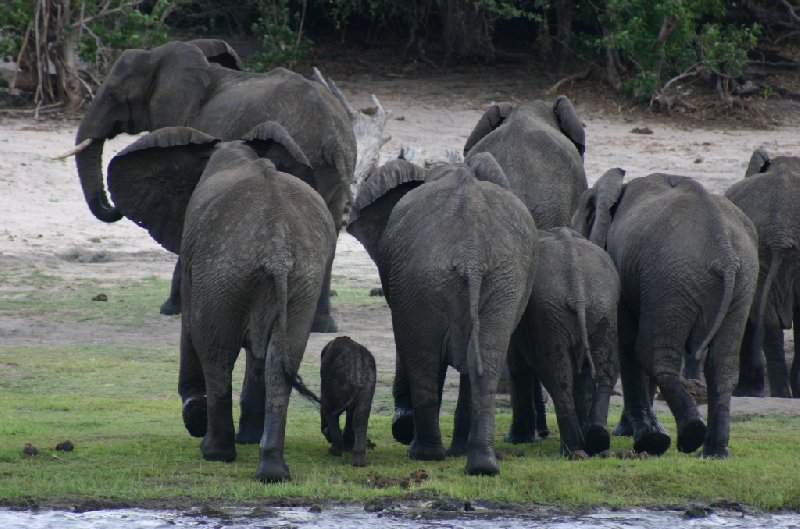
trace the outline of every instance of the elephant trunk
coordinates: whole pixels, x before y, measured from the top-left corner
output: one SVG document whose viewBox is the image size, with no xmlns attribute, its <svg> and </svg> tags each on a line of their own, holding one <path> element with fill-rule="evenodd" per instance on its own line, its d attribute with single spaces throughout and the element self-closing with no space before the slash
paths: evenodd
<svg viewBox="0 0 800 529">
<path fill-rule="evenodd" d="M 102 157 L 104 140 L 96 139 L 81 152 L 76 154 L 76 162 L 82 188 L 86 202 L 94 216 L 104 222 L 111 223 L 120 220 L 122 216 L 115 207 L 111 205 L 105 190 L 104 177 L 102 166 Z M 75 143 L 79 143 L 85 139 L 79 134 Z"/>
</svg>

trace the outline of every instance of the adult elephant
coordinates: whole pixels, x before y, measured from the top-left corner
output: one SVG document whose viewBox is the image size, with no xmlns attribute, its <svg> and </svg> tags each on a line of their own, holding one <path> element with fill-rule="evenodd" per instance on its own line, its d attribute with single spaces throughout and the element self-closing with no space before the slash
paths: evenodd
<svg viewBox="0 0 800 529">
<path fill-rule="evenodd" d="M 231 383 L 233 366 L 242 346 L 247 351 L 246 380 L 260 380 L 260 394 L 242 402 L 242 423 L 254 416 L 259 425 L 260 454 L 256 477 L 264 483 L 289 479 L 289 470 L 284 461 L 284 437 L 289 397 L 293 385 L 300 385 L 297 374 L 314 318 L 315 306 L 336 244 L 336 232 L 332 218 L 320 196 L 313 189 L 313 173 L 304 155 L 281 125 L 267 121 L 246 134 L 243 141 L 223 142 L 188 127 L 168 127 L 144 136 L 116 156 L 109 165 L 109 190 L 122 207 L 145 201 L 143 207 L 183 211 L 185 219 L 181 248 L 183 310 L 180 349 L 179 391 L 183 404 L 183 420 L 191 435 L 203 438 L 200 449 L 205 460 L 232 461 L 236 456 Z M 139 187 L 151 190 L 144 194 L 130 193 L 130 181 L 144 181 Z"/>
<path fill-rule="evenodd" d="M 559 96 L 552 105 L 540 100 L 515 106 L 510 103 L 501 103 L 493 105 L 486 110 L 467 139 L 464 149 L 465 159 L 479 153 L 490 153 L 502 169 L 514 194 L 529 208 L 539 230 L 569 225 L 581 195 L 588 187 L 583 165 L 583 154 L 585 150 L 585 133 L 580 120 L 570 100 L 565 96 Z"/>
<path fill-rule="evenodd" d="M 800 210 L 797 205 L 800 198 L 800 157 L 779 156 L 772 159 L 766 150 L 758 149 L 753 153 L 744 179 L 734 184 L 724 194 L 752 220 L 758 233 L 760 261 L 758 283 L 751 312 L 741 349 L 739 381 L 733 395 L 746 396 L 764 396 L 764 355 L 771 397 L 800 397 L 797 378 L 800 363 L 795 355 L 792 371 L 796 375 L 791 385 L 784 350 L 783 331 L 799 321 L 794 317 L 800 286 Z"/>
<path fill-rule="evenodd" d="M 491 155 L 483 154 L 473 168 L 463 164 L 444 164 L 423 175 L 422 169 L 402 160 L 392 161 L 372 173 L 361 185 L 347 230 L 359 239 L 375 260 L 391 312 L 397 351 L 397 364 L 408 383 L 413 411 L 414 436 L 408 451 L 412 459 L 437 460 L 445 457 L 439 426 L 439 376 L 444 365 L 454 366 L 471 387 L 471 427 L 468 435 L 466 473 L 496 475 L 499 469 L 494 452 L 494 403 L 497 381 L 504 363 L 511 334 L 522 314 L 531 290 L 535 265 L 537 233 L 534 221 L 523 204 L 505 188 L 507 181 Z"/>
<path fill-rule="evenodd" d="M 669 447 L 671 440 L 652 412 L 648 376 L 659 386 L 676 420 L 678 436 L 677 447 L 681 452 L 691 453 L 703 445 L 703 456 L 724 457 L 728 454 L 730 400 L 738 371 L 738 352 L 756 285 L 758 256 L 756 231 L 751 221 L 725 197 L 711 195 L 692 178 L 655 173 L 623 184 L 623 170 L 611 169 L 584 194 L 573 218 L 574 228 L 608 251 L 620 275 L 621 291 L 618 314 L 620 365 L 623 386 L 625 413 L 631 424 L 635 450 L 661 455 Z M 704 366 L 708 395 L 708 429 L 699 414 L 696 403 L 680 382 L 681 370 L 686 354 Z"/>
<path fill-rule="evenodd" d="M 85 200 L 93 214 L 102 221 L 115 222 L 124 214 L 142 226 L 150 226 L 151 233 L 167 250 L 179 253 L 183 218 L 174 218 L 158 223 L 161 212 L 149 207 L 141 210 L 121 212 L 108 200 L 101 163 L 104 141 L 122 133 L 132 134 L 172 126 L 188 126 L 225 141 L 238 139 L 263 121 L 275 121 L 281 124 L 295 140 L 312 165 L 317 189 L 338 227 L 341 223 L 344 209 L 350 198 L 350 186 L 355 165 L 356 147 L 352 126 L 343 106 L 323 85 L 282 68 L 261 74 L 244 72 L 208 62 L 204 52 L 220 64 L 230 64 L 232 51 L 225 43 L 203 40 L 194 44 L 187 42 L 171 42 L 151 50 L 127 50 L 123 52 L 100 87 L 78 128 L 76 143 L 84 147 L 75 157 Z M 330 270 L 320 297 L 313 327 L 317 332 L 335 332 L 336 326 L 330 312 L 329 294 Z M 179 277 L 180 267 L 178 263 L 170 296 L 161 309 L 164 314 L 180 313 Z"/>
</svg>

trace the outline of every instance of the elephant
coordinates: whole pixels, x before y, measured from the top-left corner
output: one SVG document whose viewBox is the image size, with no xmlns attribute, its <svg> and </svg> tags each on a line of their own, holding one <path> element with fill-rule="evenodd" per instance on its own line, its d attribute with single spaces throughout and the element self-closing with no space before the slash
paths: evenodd
<svg viewBox="0 0 800 529">
<path fill-rule="evenodd" d="M 771 397 L 799 397 L 797 375 L 800 370 L 800 362 L 796 353 L 792 370 L 795 374 L 791 388 L 784 350 L 783 331 L 799 321 L 794 316 L 800 293 L 800 215 L 797 205 L 800 195 L 800 157 L 780 156 L 771 159 L 766 149 L 760 148 L 753 153 L 744 179 L 734 184 L 725 192 L 725 196 L 745 213 L 752 221 L 758 233 L 759 247 L 759 277 L 753 304 L 741 349 L 739 381 L 733 395 L 742 396 L 764 396 L 764 367 L 762 348 L 765 357 Z"/>
<path fill-rule="evenodd" d="M 91 211 L 100 221 L 116 222 L 123 214 L 140 225 L 152 225 L 156 220 L 147 218 L 146 214 L 159 215 L 156 211 L 121 211 L 110 202 L 106 194 L 101 164 L 104 141 L 122 133 L 132 134 L 173 126 L 188 126 L 225 141 L 237 140 L 264 121 L 277 121 L 288 131 L 311 163 L 317 188 L 337 226 L 341 224 L 344 208 L 350 199 L 350 185 L 355 167 L 356 143 L 350 120 L 343 106 L 326 87 L 283 68 L 277 68 L 267 73 L 250 73 L 237 70 L 242 64 L 231 48 L 223 41 L 204 39 L 191 42 L 172 41 L 151 50 L 127 50 L 122 53 L 101 85 L 79 125 L 75 141 L 82 148 L 76 154 L 76 164 L 85 199 Z M 170 252 L 179 253 L 183 218 L 176 218 L 169 222 L 157 223 L 161 233 L 150 233 Z M 329 289 L 330 271 L 319 300 L 313 330 L 320 332 L 335 332 L 336 324 L 330 313 Z M 160 309 L 166 314 L 180 314 L 180 262 L 176 266 L 169 298 Z"/>
<path fill-rule="evenodd" d="M 608 449 L 610 445 L 607 420 L 610 397 L 619 375 L 617 335 L 617 308 L 620 290 L 619 278 L 616 268 L 607 253 L 568 227 L 540 230 L 536 276 L 526 310 L 512 337 L 508 357 L 511 379 L 512 424 L 506 440 L 514 443 L 533 442 L 538 417 L 532 406 L 537 374 L 552 398 L 555 407 L 560 434 L 562 456 L 583 449 L 591 456 Z"/>
<path fill-rule="evenodd" d="M 322 349 L 320 371 L 321 385 L 320 406 L 321 430 L 331 444 L 330 453 L 339 457 L 345 451 L 352 451 L 352 466 L 366 466 L 367 429 L 376 382 L 376 372 L 375 359 L 368 349 L 350 338 L 343 335 L 331 341 Z M 339 421 L 341 414 L 346 412 L 344 435 L 341 431 Z"/>
<path fill-rule="evenodd" d="M 678 450 L 689 454 L 703 445 L 703 457 L 727 457 L 730 431 L 730 402 L 738 371 L 738 352 L 756 285 L 758 268 L 757 235 L 752 222 L 725 197 L 712 195 L 692 178 L 658 173 L 623 183 L 624 170 L 612 169 L 607 172 L 583 195 L 572 220 L 573 228 L 607 251 L 619 272 L 621 291 L 618 312 L 620 367 L 624 399 L 624 415 L 631 425 L 635 450 L 659 456 L 669 448 L 671 440 L 652 411 L 649 377 L 658 385 L 676 421 Z M 685 357 L 703 366 L 708 393 L 708 428 L 703 421 L 694 400 L 681 383 L 681 369 Z"/>
<path fill-rule="evenodd" d="M 528 207 L 539 229 L 568 226 L 579 199 L 588 186 L 583 164 L 583 156 L 585 149 L 585 133 L 580 120 L 570 100 L 565 96 L 559 96 L 553 105 L 539 100 L 515 106 L 510 103 L 501 103 L 493 105 L 486 110 L 467 139 L 464 149 L 465 159 L 478 153 L 488 152 L 492 154 L 507 178 L 512 191 Z"/>
<path fill-rule="evenodd" d="M 109 165 L 109 191 L 121 208 L 138 207 L 160 211 L 174 209 L 185 219 L 180 245 L 182 271 L 181 296 L 182 301 L 179 384 L 184 424 L 191 435 L 202 438 L 201 451 L 206 460 L 231 461 L 236 457 L 231 380 L 233 367 L 241 348 L 245 348 L 247 361 L 239 431 L 260 427 L 260 452 L 256 478 L 265 483 L 291 478 L 284 460 L 284 436 L 290 391 L 300 383 L 297 374 L 314 318 L 316 303 L 335 250 L 336 236 L 335 224 L 321 196 L 313 190 L 314 173 L 299 147 L 279 124 L 269 121 L 254 128 L 239 141 L 224 142 L 189 127 L 166 127 L 144 136 L 117 155 Z M 129 185 L 142 193 L 128 193 Z M 129 182 L 147 180 L 136 186 Z"/>
<path fill-rule="evenodd" d="M 407 453 L 415 460 L 442 460 L 445 456 L 439 426 L 439 378 L 447 364 L 460 371 L 462 384 L 468 384 L 471 424 L 468 434 L 466 472 L 472 475 L 495 475 L 500 471 L 493 448 L 494 430 L 494 401 L 497 382 L 505 359 L 512 332 L 521 317 L 531 290 L 535 268 L 537 235 L 536 225 L 524 204 L 508 190 L 508 181 L 490 154 L 482 154 L 467 164 L 441 164 L 426 172 L 403 160 L 393 160 L 371 173 L 361 185 L 346 229 L 361 242 L 376 262 L 391 316 L 396 345 L 398 373 L 408 385 L 413 413 L 414 434 Z"/>
</svg>

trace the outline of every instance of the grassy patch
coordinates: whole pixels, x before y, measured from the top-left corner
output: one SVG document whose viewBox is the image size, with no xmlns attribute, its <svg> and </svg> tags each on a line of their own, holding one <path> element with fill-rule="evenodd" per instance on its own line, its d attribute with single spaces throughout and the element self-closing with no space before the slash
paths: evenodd
<svg viewBox="0 0 800 529">
<path fill-rule="evenodd" d="M 370 421 L 370 437 L 378 447 L 369 453 L 370 466 L 361 470 L 349 466 L 346 459 L 328 456 L 326 443 L 319 432 L 317 411 L 308 403 L 293 395 L 288 427 L 286 457 L 294 478 L 290 483 L 264 486 L 252 480 L 258 457 L 258 446 L 238 446 L 238 460 L 231 464 L 204 462 L 199 454 L 198 440 L 190 438 L 181 425 L 179 400 L 175 392 L 177 356 L 175 351 L 139 348 L 111 350 L 101 347 L 17 347 L 0 349 L 0 407 L 4 415 L 0 427 L 0 502 L 15 503 L 29 498 L 41 502 L 65 502 L 86 499 L 126 502 L 170 501 L 179 502 L 223 501 L 252 502 L 269 496 L 362 501 L 378 496 L 422 495 L 567 505 L 648 505 L 729 499 L 762 508 L 800 508 L 800 487 L 796 440 L 800 434 L 800 420 L 783 417 L 757 417 L 733 424 L 731 456 L 728 460 L 705 460 L 671 450 L 663 457 L 644 460 L 594 459 L 576 463 L 557 457 L 557 431 L 545 441 L 524 448 L 524 457 L 501 460 L 502 474 L 494 478 L 464 476 L 464 457 L 438 462 L 417 462 L 407 459 L 404 448 L 390 439 L 390 413 L 374 413 Z M 510 423 L 509 412 L 498 413 L 498 449 L 511 448 L 499 439 Z M 67 438 L 75 444 L 74 452 L 55 452 L 53 446 Z M 27 441 L 41 450 L 37 457 L 26 457 L 20 452 Z M 451 416 L 442 416 L 444 438 L 450 437 Z M 614 439 L 614 448 L 629 447 L 629 439 Z M 427 479 L 408 479 L 422 468 Z M 378 392 L 388 393 L 389 388 L 383 385 Z M 240 365 L 235 380 L 241 381 Z"/>
</svg>

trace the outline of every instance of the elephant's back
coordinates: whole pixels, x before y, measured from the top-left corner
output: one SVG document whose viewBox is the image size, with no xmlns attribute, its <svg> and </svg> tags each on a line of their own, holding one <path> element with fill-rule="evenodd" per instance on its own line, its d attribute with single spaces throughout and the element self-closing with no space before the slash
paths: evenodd
<svg viewBox="0 0 800 529">
<path fill-rule="evenodd" d="M 548 123 L 523 115 L 511 120 L 489 134 L 471 149 L 470 153 L 487 152 L 493 155 L 506 175 L 513 191 L 522 201 L 533 215 L 538 227 L 543 229 L 567 225 L 582 193 L 588 186 L 581 157 L 574 145 L 558 128 Z"/>
</svg>

